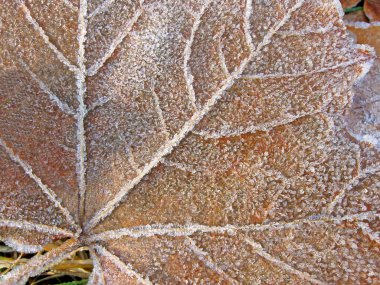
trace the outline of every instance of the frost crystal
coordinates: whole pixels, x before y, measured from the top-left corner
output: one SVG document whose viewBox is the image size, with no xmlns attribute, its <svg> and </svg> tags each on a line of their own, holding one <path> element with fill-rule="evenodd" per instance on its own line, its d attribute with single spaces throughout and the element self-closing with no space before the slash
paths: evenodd
<svg viewBox="0 0 380 285">
<path fill-rule="evenodd" d="M 357 132 L 355 123 L 348 124 L 346 114 L 352 98 L 351 86 L 367 72 L 374 57 L 374 51 L 367 46 L 354 44 L 346 35 L 338 0 L 145 0 L 18 0 L 1 2 L 0 97 L 0 238 L 18 250 L 33 252 L 54 239 L 69 238 L 63 245 L 43 255 L 39 255 L 0 279 L 0 284 L 24 284 L 30 276 L 39 274 L 83 245 L 89 246 L 95 267 L 89 284 L 321 284 L 334 283 L 359 284 L 380 282 L 379 245 L 380 208 L 379 195 L 380 160 L 373 133 Z"/>
</svg>

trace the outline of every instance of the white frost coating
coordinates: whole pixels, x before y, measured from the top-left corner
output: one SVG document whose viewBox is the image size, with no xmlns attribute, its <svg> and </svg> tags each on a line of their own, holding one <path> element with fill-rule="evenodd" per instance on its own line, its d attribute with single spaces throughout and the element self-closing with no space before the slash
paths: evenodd
<svg viewBox="0 0 380 285">
<path fill-rule="evenodd" d="M 161 108 L 159 99 L 157 94 L 152 86 L 151 91 L 152 92 L 155 105 L 156 111 L 158 115 L 162 130 L 162 131 L 168 139 L 170 135 L 170 134 L 167 127 L 166 122 L 164 118 L 162 109 Z"/>
<path fill-rule="evenodd" d="M 37 276 L 49 268 L 58 263 L 63 259 L 70 255 L 70 253 L 80 246 L 73 240 L 71 238 L 59 247 L 55 248 L 43 255 L 36 255 L 33 257 L 25 264 L 15 268 L 1 279 L 0 280 L 2 285 L 21 285 L 26 284 L 29 277 Z"/>
<path fill-rule="evenodd" d="M 85 75 L 86 71 L 85 62 L 85 49 L 84 44 L 86 39 L 87 27 L 87 22 L 86 18 L 87 12 L 87 0 L 81 0 L 78 18 L 78 42 L 79 46 L 77 59 L 80 70 L 76 75 L 77 79 L 76 83 L 77 87 L 77 99 L 79 104 L 77 112 L 77 137 L 78 141 L 77 150 L 77 175 L 79 190 L 79 203 L 78 216 L 83 218 L 85 209 L 85 201 L 86 183 L 85 179 L 86 167 L 86 143 L 85 136 L 84 119 L 87 113 L 84 98 L 86 91 Z"/>
<path fill-rule="evenodd" d="M 341 3 L 340 4 L 340 0 L 333 0 L 333 3 L 338 13 L 340 18 L 343 18 L 345 14 L 344 11 L 344 10 Z"/>
<path fill-rule="evenodd" d="M 191 131 L 195 134 L 207 139 L 213 139 L 226 138 L 240 135 L 250 133 L 252 134 L 259 131 L 268 132 L 278 127 L 286 125 L 298 119 L 301 119 L 307 116 L 316 115 L 322 113 L 320 109 L 313 112 L 301 112 L 297 115 L 287 114 L 283 115 L 286 116 L 280 120 L 277 120 L 266 123 L 260 125 L 241 128 L 231 128 L 227 126 L 220 132 L 214 132 L 203 130 Z M 321 109 L 329 105 L 332 99 L 332 96 L 329 96 L 326 101 L 321 107 Z"/>
<path fill-rule="evenodd" d="M 128 275 L 128 276 L 136 278 L 140 283 L 148 285 L 154 284 L 150 282 L 148 278 L 145 278 L 140 274 L 135 271 L 130 264 L 126 264 L 122 261 L 116 256 L 103 247 L 101 246 L 94 246 L 95 249 L 98 254 L 103 256 L 107 258 L 113 262 L 120 270 Z"/>
<path fill-rule="evenodd" d="M 253 248 L 256 253 L 268 261 L 285 271 L 295 275 L 314 284 L 328 284 L 314 278 L 308 273 L 300 271 L 294 268 L 288 264 L 284 262 L 279 259 L 275 258 L 271 255 L 266 252 L 259 243 L 257 243 L 251 239 L 246 238 L 245 241 L 248 244 Z"/>
<path fill-rule="evenodd" d="M 366 169 L 365 171 L 361 171 L 359 175 L 354 178 L 346 187 L 346 188 L 341 191 L 334 199 L 329 205 L 324 213 L 328 215 L 331 215 L 337 205 L 341 203 L 347 192 L 348 191 L 349 191 L 358 184 L 360 180 L 367 177 L 368 175 L 373 174 L 380 170 L 380 166 L 376 166 L 378 167 L 370 168 Z"/>
<path fill-rule="evenodd" d="M 43 248 L 41 245 L 33 245 L 29 244 L 27 245 L 23 243 L 20 243 L 16 240 L 6 239 L 2 239 L 2 240 L 6 245 L 10 247 L 14 250 L 19 252 L 28 253 L 35 253 L 44 249 Z M 1 275 L 0 277 L 0 282 L 1 280 Z"/>
<path fill-rule="evenodd" d="M 302 72 L 290 73 L 284 73 L 262 74 L 252 74 L 254 75 L 247 74 L 242 76 L 242 78 L 253 79 L 279 78 L 288 77 L 294 77 L 312 75 L 319 73 L 321 73 L 333 70 L 340 68 L 344 68 L 350 66 L 360 63 L 362 64 L 363 70 L 359 77 L 360 78 L 366 74 L 369 70 L 371 66 L 371 63 L 368 63 L 368 57 L 358 57 L 353 60 L 348 61 L 340 63 L 336 65 L 324 67 L 316 70 Z M 371 51 L 371 48 L 368 48 L 368 46 L 362 46 L 359 48 Z"/>
<path fill-rule="evenodd" d="M 357 140 L 361 142 L 367 142 L 373 145 L 378 148 L 380 148 L 380 140 L 373 135 L 369 134 L 366 134 L 362 135 L 356 134 L 349 130 L 348 131 L 350 134 L 352 136 Z"/>
<path fill-rule="evenodd" d="M 64 64 L 72 71 L 76 73 L 79 71 L 78 67 L 70 63 L 70 61 L 64 56 L 62 52 L 58 50 L 58 49 L 50 40 L 43 29 L 31 15 L 29 9 L 25 6 L 24 1 L 20 0 L 19 1 L 20 5 L 20 9 L 22 10 L 25 15 L 26 19 L 30 22 L 33 27 L 39 34 L 47 45 L 55 54 L 60 61 Z"/>
<path fill-rule="evenodd" d="M 364 76 L 368 73 L 372 66 L 376 57 L 376 52 L 374 47 L 366 45 L 359 44 L 355 44 L 354 47 L 359 50 L 364 50 L 371 54 L 372 55 L 372 59 L 370 60 L 366 59 L 368 60 L 362 64 L 362 70 L 360 74 L 355 83 L 356 84 L 358 84 L 359 81 L 364 78 Z"/>
<path fill-rule="evenodd" d="M 367 29 L 367 28 L 380 26 L 380 21 L 368 23 L 364 22 L 355 22 L 347 21 L 345 22 L 346 26 L 349 26 L 354 28 Z"/>
<path fill-rule="evenodd" d="M 91 259 L 92 259 L 94 267 L 92 272 L 90 276 L 88 281 L 88 285 L 106 285 L 104 278 L 104 276 L 101 264 L 100 263 L 95 252 L 91 247 L 90 249 Z M 96 284 L 95 281 L 96 277 L 98 282 Z"/>
<path fill-rule="evenodd" d="M 205 130 L 194 130 L 191 132 L 207 139 L 213 139 L 226 138 L 240 135 L 248 133 L 255 134 L 253 133 L 261 131 L 265 132 L 269 132 L 276 128 L 286 125 L 296 120 L 301 119 L 307 116 L 312 116 L 320 114 L 324 114 L 322 110 L 330 104 L 333 98 L 332 94 L 327 94 L 326 99 L 324 103 L 321 108 L 316 110 L 312 112 L 300 112 L 296 115 L 290 114 L 284 114 L 284 116 L 281 120 L 277 120 L 255 126 L 243 127 L 244 128 L 238 127 L 230 128 L 229 126 L 225 126 L 223 130 L 219 132 L 213 132 Z M 330 129 L 334 125 L 329 118 L 328 120 Z M 313 92 L 316 94 L 318 92 Z"/>
<path fill-rule="evenodd" d="M 23 61 L 19 59 L 20 64 L 23 66 L 33 79 L 35 81 L 36 81 L 42 91 L 44 91 L 49 97 L 52 102 L 61 110 L 65 113 L 74 116 L 76 113 L 73 109 L 63 102 L 48 88 L 44 82 L 40 80 L 34 72 L 30 70 L 29 66 Z"/>
<path fill-rule="evenodd" d="M 58 227 L 41 224 L 38 224 L 26 221 L 17 221 L 5 219 L 0 219 L 0 227 L 18 228 L 19 229 L 35 231 L 43 233 L 62 235 L 69 236 L 67 237 L 72 237 L 74 234 L 70 231 Z"/>
<path fill-rule="evenodd" d="M 49 199 L 53 202 L 55 206 L 61 210 L 63 214 L 66 218 L 70 225 L 74 227 L 78 231 L 77 234 L 79 234 L 80 230 L 76 224 L 73 217 L 67 209 L 61 205 L 55 193 L 42 182 L 41 179 L 34 174 L 32 169 L 31 166 L 19 158 L 13 151 L 13 150 L 8 147 L 4 141 L 0 138 L 0 144 L 11 159 L 23 168 L 24 172 L 32 179 L 33 179 L 40 188 L 44 194 L 46 194 Z"/>
<path fill-rule="evenodd" d="M 138 173 L 140 172 L 139 166 L 135 161 L 134 156 L 132 151 L 133 150 L 129 148 L 127 151 L 128 153 L 128 161 L 131 165 L 134 171 Z"/>
<path fill-rule="evenodd" d="M 241 226 L 230 225 L 230 224 L 223 226 L 211 226 L 196 224 L 174 225 L 176 224 L 157 224 L 112 230 L 92 235 L 87 238 L 88 242 L 113 240 L 126 236 L 134 238 L 147 237 L 156 235 L 179 236 L 190 236 L 196 233 L 225 233 L 233 235 L 240 231 L 243 232 L 273 230 L 292 228 L 297 228 L 304 224 L 334 223 L 338 224 L 344 221 L 354 221 L 374 219 L 380 217 L 380 214 L 375 211 L 370 211 L 358 214 L 347 215 L 340 217 L 332 217 L 327 215 L 311 216 L 306 218 L 295 220 L 291 222 L 273 222 L 266 224 L 252 224 Z"/>
<path fill-rule="evenodd" d="M 76 7 L 72 2 L 71 4 L 70 0 L 62 0 L 64 4 L 74 11 L 78 11 L 78 7 Z"/>
<path fill-rule="evenodd" d="M 190 120 L 186 122 L 180 131 L 170 140 L 158 150 L 154 158 L 149 163 L 145 165 L 140 174 L 123 186 L 113 199 L 108 202 L 102 209 L 97 212 L 89 222 L 85 225 L 84 230 L 87 232 L 99 223 L 103 219 L 109 215 L 120 202 L 129 192 L 133 188 L 159 163 L 164 156 L 170 153 L 173 149 L 189 132 L 193 130 L 196 125 L 209 111 L 221 97 L 227 89 L 231 87 L 237 78 L 239 78 L 247 65 L 255 56 L 259 55 L 261 50 L 265 45 L 269 44 L 271 39 L 276 33 L 290 18 L 292 13 L 299 9 L 301 7 L 305 0 L 301 0 L 289 10 L 282 20 L 277 23 L 274 27 L 272 27 L 264 37 L 262 42 L 258 45 L 256 50 L 247 58 L 243 60 L 241 65 L 224 81 L 221 88 L 213 94 L 211 98 L 206 103 L 203 108 L 196 111 L 193 115 Z M 251 39 L 247 39 L 248 42 L 251 42 Z"/>
<path fill-rule="evenodd" d="M 107 11 L 109 6 L 114 2 L 116 1 L 114 0 L 106 0 L 101 4 L 92 12 L 88 15 L 88 19 L 90 19 L 100 13 Z"/>
<path fill-rule="evenodd" d="M 102 97 L 97 100 L 89 107 L 87 109 L 86 115 L 95 109 L 102 106 L 112 100 L 112 97 Z"/>
<path fill-rule="evenodd" d="M 86 72 L 88 76 L 92 76 L 96 75 L 99 70 L 104 64 L 111 56 L 119 45 L 120 45 L 130 32 L 133 26 L 137 21 L 142 13 L 142 8 L 141 8 L 136 11 L 136 12 L 132 19 L 125 25 L 125 29 L 118 34 L 118 35 L 111 44 L 109 48 L 105 53 L 102 58 L 101 58 L 90 67 L 88 68 L 87 72 Z"/>
<path fill-rule="evenodd" d="M 323 34 L 332 31 L 338 30 L 341 28 L 335 27 L 333 23 L 329 23 L 327 26 L 318 28 L 316 29 L 310 28 L 306 28 L 301 30 L 287 31 L 280 32 L 279 35 L 284 36 L 304 36 L 310 34 Z"/>
<path fill-rule="evenodd" d="M 218 56 L 221 63 L 222 68 L 224 72 L 228 77 L 229 73 L 225 58 L 223 51 L 222 41 L 222 37 L 225 32 L 225 30 L 223 27 L 219 33 L 216 37 L 218 42 Z"/>
<path fill-rule="evenodd" d="M 371 229 L 367 223 L 359 223 L 359 227 L 362 229 L 363 233 L 367 235 L 370 239 L 380 245 L 380 234 L 379 232 L 375 232 Z"/>
<path fill-rule="evenodd" d="M 197 173 L 196 169 L 190 166 L 185 165 L 177 162 L 173 162 L 167 159 L 162 159 L 161 162 L 164 165 L 169 167 L 173 167 L 180 170 L 187 172 L 189 172 L 193 174 Z"/>
<path fill-rule="evenodd" d="M 185 243 L 194 254 L 210 269 L 220 275 L 227 280 L 232 284 L 239 284 L 239 282 L 230 277 L 227 273 L 222 270 L 218 265 L 213 262 L 208 254 L 196 245 L 195 241 L 189 237 L 185 238 Z"/>
<path fill-rule="evenodd" d="M 189 66 L 188 63 L 190 59 L 191 53 L 191 48 L 194 41 L 195 34 L 197 31 L 201 22 L 201 19 L 205 11 L 211 2 L 206 0 L 204 5 L 198 14 L 197 14 L 192 27 L 190 37 L 187 42 L 184 51 L 184 61 L 183 65 L 184 75 L 186 82 L 189 98 L 191 103 L 194 110 L 197 110 L 196 100 L 195 93 L 193 86 L 193 77 Z"/>
<path fill-rule="evenodd" d="M 253 41 L 251 35 L 250 25 L 249 21 L 252 14 L 253 16 L 253 12 L 252 1 L 254 0 L 246 0 L 246 7 L 244 15 L 243 29 L 244 29 L 245 38 L 247 42 L 248 48 L 249 46 L 250 53 L 254 53 L 254 48 Z"/>
<path fill-rule="evenodd" d="M 197 15 L 195 11 L 193 11 L 193 9 L 184 3 L 183 4 L 183 5 L 185 12 L 189 14 L 190 15 L 195 19 L 197 18 Z"/>
</svg>

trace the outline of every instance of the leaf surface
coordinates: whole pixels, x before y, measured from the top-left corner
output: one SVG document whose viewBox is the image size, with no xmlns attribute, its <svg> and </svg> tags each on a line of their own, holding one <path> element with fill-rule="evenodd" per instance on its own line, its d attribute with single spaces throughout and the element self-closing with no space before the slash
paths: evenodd
<svg viewBox="0 0 380 285">
<path fill-rule="evenodd" d="M 353 44 L 346 34 L 338 1 L 319 0 L 259 1 L 209 1 L 187 0 L 141 1 L 113 0 L 5 1 L 1 3 L 1 39 L 4 47 L 0 51 L 0 153 L 1 161 L 0 196 L 3 203 L 0 209 L 1 239 L 20 250 L 33 252 L 54 239 L 69 238 L 63 245 L 12 271 L 1 280 L 5 284 L 22 284 L 83 245 L 90 247 L 95 269 L 89 281 L 94 284 L 250 284 L 258 282 L 272 284 L 379 283 L 378 192 L 378 148 L 369 142 L 362 142 L 349 130 L 344 116 L 352 99 L 351 85 L 368 71 L 375 53 L 367 46 Z"/>
</svg>

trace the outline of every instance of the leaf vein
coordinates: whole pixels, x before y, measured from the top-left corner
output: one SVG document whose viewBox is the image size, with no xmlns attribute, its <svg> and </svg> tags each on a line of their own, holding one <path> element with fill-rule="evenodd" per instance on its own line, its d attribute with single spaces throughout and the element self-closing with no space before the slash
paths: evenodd
<svg viewBox="0 0 380 285">
<path fill-rule="evenodd" d="M 206 1 L 205 5 L 202 7 L 201 11 L 197 14 L 192 27 L 190 37 L 187 42 L 184 51 L 184 58 L 183 69 L 190 102 L 194 110 L 197 110 L 196 100 L 195 93 L 193 86 L 193 77 L 188 63 L 190 59 L 191 55 L 191 51 L 192 45 L 194 41 L 195 35 L 200 25 L 201 21 L 201 19 L 210 3 L 210 1 Z"/>
<path fill-rule="evenodd" d="M 47 270 L 50 267 L 58 263 L 63 259 L 69 256 L 72 251 L 79 247 L 77 243 L 74 239 L 69 239 L 64 243 L 60 246 L 42 255 L 36 255 L 33 257 L 24 265 L 16 267 L 1 280 L 3 285 L 17 285 L 26 284 L 29 278 L 29 277 L 36 276 Z"/>
<path fill-rule="evenodd" d="M 74 11 L 78 11 L 78 7 L 73 4 L 70 0 L 62 0 L 64 4 L 72 10 Z"/>
<path fill-rule="evenodd" d="M 148 285 L 154 284 L 150 282 L 148 278 L 145 278 L 140 274 L 134 270 L 130 264 L 126 264 L 115 255 L 110 252 L 105 248 L 102 246 L 97 245 L 93 247 L 95 248 L 95 250 L 101 255 L 107 258 L 113 262 L 122 272 L 127 274 L 128 276 L 136 278 L 140 283 Z"/>
<path fill-rule="evenodd" d="M 189 248 L 197 257 L 200 260 L 210 269 L 212 270 L 227 280 L 232 284 L 238 284 L 239 282 L 235 280 L 219 267 L 211 258 L 208 254 L 208 253 L 204 251 L 196 245 L 195 241 L 191 238 L 186 236 L 185 243 Z"/>
<path fill-rule="evenodd" d="M 72 64 L 58 48 L 52 43 L 44 30 L 32 16 L 29 9 L 28 8 L 24 3 L 24 1 L 21 1 L 20 8 L 28 21 L 39 34 L 42 38 L 47 46 L 52 50 L 59 60 L 69 68 L 69 70 L 73 71 L 75 73 L 79 72 L 78 71 L 78 67 Z"/>
<path fill-rule="evenodd" d="M 35 223 L 26 221 L 22 221 L 6 219 L 0 219 L 0 226 L 2 227 L 19 228 L 17 229 L 36 231 L 43 233 L 62 235 L 65 235 L 69 237 L 73 237 L 74 236 L 73 232 L 70 231 L 59 227 Z"/>
<path fill-rule="evenodd" d="M 312 277 L 309 273 L 300 271 L 291 266 L 283 261 L 274 257 L 265 251 L 259 243 L 257 243 L 251 239 L 246 238 L 245 241 L 248 244 L 253 248 L 256 253 L 265 259 L 281 269 L 290 273 L 298 276 L 303 279 L 311 282 L 315 284 L 328 284 Z"/>
<path fill-rule="evenodd" d="M 360 180 L 365 178 L 369 175 L 373 174 L 380 170 L 380 165 L 374 166 L 376 167 L 366 169 L 366 170 L 361 172 L 360 174 L 353 178 L 351 182 L 335 197 L 327 207 L 325 212 L 327 215 L 331 215 L 335 209 L 335 207 L 341 203 L 346 195 L 348 191 L 349 191 L 357 185 L 360 181 Z"/>
<path fill-rule="evenodd" d="M 52 190 L 45 185 L 39 177 L 34 174 L 31 166 L 17 156 L 12 149 L 8 147 L 6 143 L 0 138 L 0 144 L 11 159 L 13 161 L 19 165 L 24 171 L 39 187 L 46 196 L 53 202 L 56 207 L 60 209 L 66 218 L 70 225 L 71 225 L 79 231 L 79 229 L 77 225 L 76 224 L 74 219 L 70 213 L 66 208 L 62 206 L 53 190 Z"/>
<path fill-rule="evenodd" d="M 79 200 L 79 207 L 78 211 L 80 222 L 82 222 L 81 219 L 84 215 L 85 209 L 86 179 L 85 177 L 86 173 L 86 143 L 84 121 L 87 112 L 84 98 L 86 91 L 86 79 L 85 72 L 86 74 L 85 61 L 85 49 L 84 44 L 86 39 L 87 27 L 87 22 L 86 18 L 87 12 L 87 0 L 80 0 L 80 7 L 78 17 L 78 40 L 79 46 L 77 59 L 80 70 L 76 75 L 77 94 L 77 98 L 79 105 L 77 112 L 77 138 L 78 142 L 77 147 L 77 175 L 79 190 L 78 196 Z"/>
<path fill-rule="evenodd" d="M 88 15 L 88 19 L 90 19 L 95 16 L 103 12 L 107 11 L 108 7 L 116 0 L 106 0 L 98 6 L 95 10 Z"/>
<path fill-rule="evenodd" d="M 137 10 L 132 19 L 128 21 L 128 23 L 124 26 L 126 26 L 125 30 L 121 31 L 118 36 L 114 39 L 109 48 L 105 53 L 102 58 L 101 58 L 90 67 L 88 68 L 87 72 L 86 72 L 88 76 L 92 76 L 96 75 L 101 68 L 112 55 L 120 44 L 121 44 L 131 31 L 133 27 L 133 26 L 137 21 L 141 15 L 143 10 L 142 8 L 141 8 Z"/>
<path fill-rule="evenodd" d="M 215 92 L 202 109 L 196 111 L 191 118 L 191 119 L 186 122 L 181 130 L 170 140 L 158 150 L 154 158 L 147 164 L 144 167 L 140 174 L 123 186 L 113 199 L 108 202 L 103 208 L 99 210 L 85 226 L 85 231 L 90 230 L 111 213 L 120 201 L 155 167 L 156 167 L 163 157 L 172 152 L 175 146 L 179 144 L 190 131 L 192 131 L 197 124 L 209 111 L 215 104 L 228 88 L 232 86 L 234 82 L 242 73 L 247 65 L 252 59 L 253 57 L 258 55 L 263 47 L 269 43 L 271 38 L 277 31 L 280 27 L 286 23 L 292 13 L 301 7 L 305 0 L 300 0 L 293 8 L 289 9 L 287 14 L 275 27 L 270 30 L 264 38 L 263 42 L 259 44 L 256 50 L 247 58 L 243 61 L 239 68 L 232 72 L 230 77 L 226 79 L 219 90 Z M 246 18 L 250 16 L 252 9 L 247 9 Z M 247 5 L 248 7 L 252 8 L 251 6 Z"/>
<path fill-rule="evenodd" d="M 49 98 L 60 110 L 69 115 L 74 116 L 75 116 L 76 112 L 69 106 L 64 102 L 59 99 L 57 95 L 54 94 L 42 80 L 38 78 L 38 77 L 29 67 L 24 61 L 20 60 L 19 61 L 21 65 L 22 65 L 32 78 L 39 86 L 41 90 L 45 92 L 49 97 Z"/>
<path fill-rule="evenodd" d="M 356 58 L 358 59 L 343 62 L 333 66 L 329 66 L 325 67 L 315 70 L 301 72 L 289 73 L 283 73 L 267 74 L 243 75 L 242 78 L 253 79 L 258 79 L 275 78 L 296 77 L 302 76 L 313 75 L 319 73 L 327 72 L 333 70 L 350 66 L 360 63 L 366 62 L 367 61 L 365 57 Z"/>
<path fill-rule="evenodd" d="M 210 226 L 199 224 L 188 224 L 184 225 L 172 224 L 156 224 L 111 230 L 92 235 L 88 237 L 88 242 L 113 240 L 125 236 L 135 238 L 148 237 L 156 235 L 179 236 L 190 236 L 196 233 L 229 233 L 234 234 L 239 231 L 244 232 L 256 231 L 275 230 L 290 228 L 296 228 L 304 224 L 337 223 L 341 223 L 345 221 L 351 221 L 370 220 L 380 217 L 380 214 L 375 211 L 370 211 L 357 214 L 346 215 L 339 217 L 333 217 L 326 215 L 322 215 L 312 216 L 288 222 L 272 222 L 265 224 L 253 224 L 238 226 L 229 224 L 222 226 Z"/>
</svg>

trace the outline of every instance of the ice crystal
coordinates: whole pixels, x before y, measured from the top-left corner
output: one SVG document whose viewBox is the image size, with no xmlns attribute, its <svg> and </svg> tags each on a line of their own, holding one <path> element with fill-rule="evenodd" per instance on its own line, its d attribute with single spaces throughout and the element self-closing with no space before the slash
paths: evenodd
<svg viewBox="0 0 380 285">
<path fill-rule="evenodd" d="M 379 153 L 371 142 L 363 142 L 348 129 L 345 114 L 351 102 L 353 83 L 367 72 L 374 57 L 374 51 L 365 45 L 354 45 L 347 35 L 342 19 L 342 10 L 338 0 L 139 0 L 24 0 L 10 1 L 2 0 L 1 5 L 0 94 L 0 238 L 18 250 L 35 251 L 54 239 L 69 238 L 63 245 L 43 255 L 36 255 L 28 264 L 16 268 L 1 279 L 1 284 L 24 284 L 29 277 L 40 273 L 81 246 L 89 246 L 95 267 L 90 284 L 272 284 L 379 283 Z"/>
</svg>

